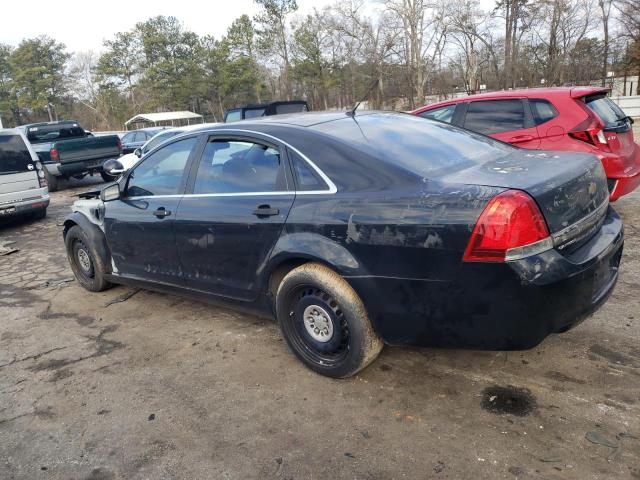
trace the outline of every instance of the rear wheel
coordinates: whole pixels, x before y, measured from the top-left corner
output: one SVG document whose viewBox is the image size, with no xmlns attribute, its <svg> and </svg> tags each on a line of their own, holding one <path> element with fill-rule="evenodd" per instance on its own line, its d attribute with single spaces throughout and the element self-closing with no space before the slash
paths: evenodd
<svg viewBox="0 0 640 480">
<path fill-rule="evenodd" d="M 45 208 L 41 208 L 37 210 L 35 210 L 32 214 L 32 218 L 36 220 L 38 220 L 42 219 L 46 217 L 46 210 L 47 212 L 46 206 Z"/>
<path fill-rule="evenodd" d="M 349 377 L 361 370 L 375 359 L 383 347 L 382 341 L 373 330 L 362 301 L 348 283 L 340 276 L 325 266 L 315 263 L 307 263 L 293 270 L 285 276 L 278 289 L 276 300 L 277 314 L 282 333 L 292 351 L 306 366 L 320 374 L 337 378 Z"/>
<path fill-rule="evenodd" d="M 59 189 L 58 188 L 58 177 L 51 175 L 45 167 L 44 169 L 45 177 L 48 185 L 48 189 L 50 192 L 54 192 Z"/>
<path fill-rule="evenodd" d="M 106 290 L 113 285 L 104 278 L 106 271 L 105 267 L 107 259 L 102 258 L 91 244 L 90 240 L 84 231 L 77 225 L 70 228 L 65 237 L 65 242 L 69 263 L 76 278 L 83 288 L 96 292 Z"/>
</svg>

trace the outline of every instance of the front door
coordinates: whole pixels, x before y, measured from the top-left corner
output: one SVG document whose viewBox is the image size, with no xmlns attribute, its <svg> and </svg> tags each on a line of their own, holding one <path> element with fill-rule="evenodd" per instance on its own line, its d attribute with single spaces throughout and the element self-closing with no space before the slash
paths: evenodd
<svg viewBox="0 0 640 480">
<path fill-rule="evenodd" d="M 282 230 L 295 196 L 285 157 L 284 148 L 269 142 L 247 137 L 223 137 L 219 135 L 210 137 L 205 146 L 195 174 L 190 180 L 190 188 L 179 205 L 175 223 L 176 239 L 187 286 L 194 289 L 243 300 L 254 300 L 259 292 L 259 286 L 256 281 L 258 273 L 266 261 Z"/>
<path fill-rule="evenodd" d="M 186 184 L 188 160 L 197 142 L 196 136 L 168 144 L 145 158 L 128 175 L 121 199 L 105 203 L 105 227 L 107 241 L 118 273 L 122 275 L 166 284 L 183 285 L 175 240 L 174 224 L 178 207 Z"/>
</svg>

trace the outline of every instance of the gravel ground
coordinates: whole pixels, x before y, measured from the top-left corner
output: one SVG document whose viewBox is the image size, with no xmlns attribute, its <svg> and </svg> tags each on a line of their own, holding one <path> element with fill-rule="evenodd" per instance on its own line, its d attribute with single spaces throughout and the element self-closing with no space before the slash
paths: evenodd
<svg viewBox="0 0 640 480">
<path fill-rule="evenodd" d="M 626 224 L 626 242 L 618 286 L 609 301 L 594 316 L 566 334 L 551 336 L 537 348 L 523 352 L 490 352 L 386 347 L 377 361 L 353 379 L 333 381 L 308 371 L 289 353 L 274 323 L 257 317 L 172 296 L 120 287 L 93 295 L 77 285 L 68 266 L 57 221 L 67 213 L 75 195 L 91 181 L 83 181 L 83 186 L 54 193 L 48 217 L 41 221 L 16 221 L 0 225 L 0 243 L 14 241 L 19 251 L 0 258 L 0 479 L 117 479 L 121 478 L 308 479 L 319 478 L 382 479 L 405 478 L 640 479 L 640 191 L 621 200 L 616 205 Z"/>
</svg>

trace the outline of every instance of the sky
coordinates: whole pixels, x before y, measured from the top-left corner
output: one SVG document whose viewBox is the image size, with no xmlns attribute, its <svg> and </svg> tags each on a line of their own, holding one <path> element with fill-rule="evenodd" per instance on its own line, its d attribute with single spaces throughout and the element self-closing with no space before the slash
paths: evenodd
<svg viewBox="0 0 640 480">
<path fill-rule="evenodd" d="M 30 0 L 27 4 L 13 0 L 3 0 L 0 24 L 0 43 L 18 45 L 21 40 L 45 34 L 65 44 L 69 51 L 101 50 L 104 39 L 110 39 L 116 32 L 131 30 L 136 23 L 157 15 L 174 16 L 183 22 L 184 26 L 200 35 L 209 34 L 219 37 L 225 34 L 227 29 L 234 19 L 243 14 L 254 15 L 259 10 L 253 0 L 181 0 L 112 0 L 104 1 L 88 0 L 77 2 L 57 2 L 50 0 Z M 320 9 L 326 5 L 333 5 L 336 0 L 298 0 L 299 12 L 303 14 L 312 11 L 313 7 Z"/>
<path fill-rule="evenodd" d="M 210 34 L 218 38 L 225 34 L 232 21 L 243 14 L 254 15 L 259 9 L 253 0 L 111 0 L 104 1 L 88 0 L 77 2 L 57 2 L 53 0 L 30 0 L 27 4 L 14 0 L 2 0 L 2 13 L 0 19 L 0 43 L 17 46 L 21 40 L 45 34 L 65 44 L 70 52 L 74 52 L 90 50 L 99 51 L 103 48 L 103 40 L 112 38 L 115 33 L 132 29 L 135 24 L 157 15 L 176 16 L 186 28 L 200 35 Z M 324 6 L 335 4 L 337 0 L 298 0 L 298 14 L 310 13 L 314 7 L 321 10 Z M 367 0 L 362 14 L 373 17 L 383 0 Z M 491 8 L 495 0 L 480 0 L 480 4 L 485 8 Z"/>
</svg>

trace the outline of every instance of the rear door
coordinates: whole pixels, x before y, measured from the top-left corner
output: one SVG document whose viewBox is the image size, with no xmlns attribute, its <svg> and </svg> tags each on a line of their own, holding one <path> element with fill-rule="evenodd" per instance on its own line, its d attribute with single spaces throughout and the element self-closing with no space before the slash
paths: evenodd
<svg viewBox="0 0 640 480">
<path fill-rule="evenodd" d="M 31 198 L 29 191 L 40 189 L 36 166 L 26 145 L 21 135 L 10 133 L 0 133 L 0 215 L 12 212 L 15 208 L 10 204 Z M 33 193 L 33 198 L 41 195 Z"/>
<path fill-rule="evenodd" d="M 192 170 L 188 191 L 178 208 L 175 230 L 179 254 L 188 287 L 242 300 L 254 300 L 260 291 L 256 280 L 281 232 L 295 197 L 284 146 L 258 136 L 232 135 L 222 132 L 209 137 L 199 160 Z"/>
<path fill-rule="evenodd" d="M 498 99 L 473 101 L 468 103 L 463 126 L 470 130 L 484 134 L 522 148 L 534 149 L 539 148 L 540 140 L 531 112 L 525 100 L 521 98 L 510 98 L 506 99 Z"/>
<path fill-rule="evenodd" d="M 168 144 L 152 152 L 137 164 L 126 179 L 121 199 L 105 203 L 105 229 L 107 241 L 115 264 L 120 274 L 131 277 L 167 284 L 183 286 L 175 239 L 174 224 L 177 210 L 185 188 L 190 158 L 198 141 L 197 135 Z"/>
</svg>

